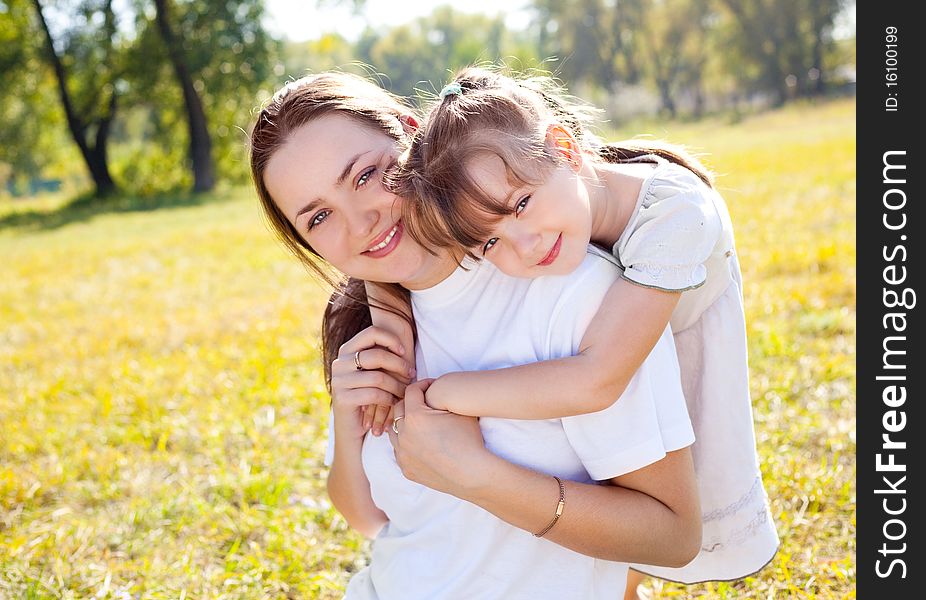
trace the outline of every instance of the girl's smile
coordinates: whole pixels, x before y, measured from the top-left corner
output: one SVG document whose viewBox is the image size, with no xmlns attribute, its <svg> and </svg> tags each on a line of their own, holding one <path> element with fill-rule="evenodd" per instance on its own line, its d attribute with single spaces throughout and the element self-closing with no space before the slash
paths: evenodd
<svg viewBox="0 0 926 600">
<path fill-rule="evenodd" d="M 547 266 L 553 264 L 553 263 L 559 255 L 562 244 L 562 233 L 560 233 L 555 242 L 553 246 L 547 254 L 541 261 L 536 264 L 539 266 Z"/>
<path fill-rule="evenodd" d="M 563 164 L 550 169 L 541 183 L 528 187 L 518 187 L 510 182 L 504 162 L 498 156 L 487 155 L 474 158 L 467 167 L 480 188 L 492 191 L 498 198 L 512 198 L 514 206 L 510 214 L 501 218 L 492 230 L 491 237 L 479 248 L 472 251 L 478 256 L 483 256 L 506 274 L 517 277 L 536 277 L 548 275 L 565 275 L 575 270 L 585 257 L 591 233 L 591 218 L 586 187 L 578 173 Z"/>
</svg>

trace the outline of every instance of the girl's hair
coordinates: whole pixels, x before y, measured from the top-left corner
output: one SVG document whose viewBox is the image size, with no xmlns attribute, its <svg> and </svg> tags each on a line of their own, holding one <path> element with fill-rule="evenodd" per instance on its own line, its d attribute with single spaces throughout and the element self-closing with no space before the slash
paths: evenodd
<svg viewBox="0 0 926 600">
<path fill-rule="evenodd" d="M 405 198 L 403 220 L 409 233 L 422 244 L 441 247 L 459 246 L 467 250 L 483 243 L 499 219 L 512 212 L 511 207 L 478 185 L 466 167 L 474 158 L 493 155 L 503 161 L 509 182 L 516 186 L 541 184 L 552 169 L 564 159 L 546 140 L 548 127 L 556 123 L 567 129 L 576 140 L 582 153 L 604 162 L 615 163 L 652 160 L 654 155 L 688 168 L 710 186 L 712 176 L 697 160 L 679 147 L 657 142 L 626 141 L 614 144 L 604 144 L 588 130 L 594 110 L 570 97 L 548 77 L 514 78 L 486 68 L 471 67 L 461 70 L 431 108 L 423 126 L 417 132 L 399 167 L 390 174 L 389 183 L 395 193 Z"/>
<path fill-rule="evenodd" d="M 370 324 L 369 305 L 362 280 L 338 278 L 334 271 L 301 236 L 274 202 L 264 181 L 264 175 L 271 157 L 287 143 L 294 132 L 311 121 L 328 114 L 340 114 L 348 116 L 361 124 L 382 132 L 394 140 L 401 149 L 409 143 L 400 118 L 415 112 L 395 96 L 372 82 L 357 76 L 340 72 L 328 72 L 309 76 L 290 82 L 277 92 L 260 111 L 250 135 L 249 151 L 252 177 L 264 215 L 271 229 L 282 242 L 310 271 L 335 288 L 326 310 L 323 322 L 322 347 L 326 385 L 330 391 L 330 367 L 341 345 Z M 392 296 L 405 305 L 408 301 L 408 292 L 395 284 L 379 284 Z M 399 314 L 397 310 L 384 306 L 385 310 Z"/>
</svg>

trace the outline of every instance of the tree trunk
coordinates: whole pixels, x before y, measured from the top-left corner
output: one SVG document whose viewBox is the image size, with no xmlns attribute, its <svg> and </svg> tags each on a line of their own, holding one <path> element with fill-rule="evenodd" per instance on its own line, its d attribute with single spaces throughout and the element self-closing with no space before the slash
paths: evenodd
<svg viewBox="0 0 926 600">
<path fill-rule="evenodd" d="M 167 0 L 155 0 L 157 24 L 173 67 L 182 89 L 187 116 L 190 144 L 190 154 L 192 161 L 194 180 L 194 191 L 201 192 L 212 190 L 215 184 L 215 172 L 211 154 L 211 138 L 208 131 L 206 117 L 201 100 L 195 89 L 192 76 L 183 55 L 181 46 L 170 27 Z"/>
<path fill-rule="evenodd" d="M 45 34 L 46 51 L 57 81 L 59 94 L 65 113 L 69 129 L 94 182 L 96 196 L 104 196 L 116 191 L 116 186 L 109 172 L 107 159 L 106 146 L 108 142 L 109 126 L 115 115 L 116 99 L 115 85 L 112 89 L 109 105 L 109 113 L 103 117 L 98 125 L 94 145 L 90 146 L 86 138 L 89 124 L 76 111 L 67 89 L 65 71 L 60 58 L 54 48 L 54 43 L 49 29 L 44 17 L 40 0 L 33 0 L 39 21 Z"/>
<path fill-rule="evenodd" d="M 814 36 L 812 52 L 812 68 L 817 69 L 817 78 L 811 84 L 811 95 L 823 95 L 825 91 L 825 85 L 823 69 L 824 41 L 824 34 L 825 20 L 821 14 L 820 8 L 816 8 L 813 13 L 812 27 Z"/>
<path fill-rule="evenodd" d="M 677 115 L 677 108 L 671 93 L 671 83 L 666 79 L 660 78 L 656 80 L 660 93 L 662 109 L 667 114 L 670 119 L 675 119 Z"/>
</svg>

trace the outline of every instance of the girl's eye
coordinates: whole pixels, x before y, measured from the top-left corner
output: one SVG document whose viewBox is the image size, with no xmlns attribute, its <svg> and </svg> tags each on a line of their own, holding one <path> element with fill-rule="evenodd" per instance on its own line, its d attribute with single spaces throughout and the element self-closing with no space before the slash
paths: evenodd
<svg viewBox="0 0 926 600">
<path fill-rule="evenodd" d="M 376 171 L 376 167 L 370 167 L 359 176 L 356 185 L 357 188 L 363 187 L 369 180 Z"/>
<path fill-rule="evenodd" d="M 520 215 L 525 209 L 529 203 L 531 199 L 530 194 L 521 199 L 517 204 L 514 211 L 516 216 Z"/>
<path fill-rule="evenodd" d="M 490 239 L 489 239 L 486 243 L 483 248 L 483 254 L 484 254 L 489 250 L 498 242 L 499 238 L 495 237 Z"/>
<path fill-rule="evenodd" d="M 323 222 L 327 217 L 331 211 L 326 209 L 320 211 L 314 215 L 309 223 L 308 228 L 311 231 L 315 227 Z"/>
</svg>

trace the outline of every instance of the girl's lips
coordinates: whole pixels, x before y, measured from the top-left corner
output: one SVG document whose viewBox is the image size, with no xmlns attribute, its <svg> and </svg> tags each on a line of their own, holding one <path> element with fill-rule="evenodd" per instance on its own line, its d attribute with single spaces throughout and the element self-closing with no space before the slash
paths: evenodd
<svg viewBox="0 0 926 600">
<path fill-rule="evenodd" d="M 547 266 L 551 264 L 555 261 L 558 256 L 560 252 L 562 241 L 562 233 L 560 233 L 556 241 L 551 249 L 547 254 L 541 261 L 537 263 L 537 266 Z"/>
<path fill-rule="evenodd" d="M 372 258 L 381 258 L 387 256 L 398 246 L 405 228 L 401 222 L 397 222 L 394 227 L 388 230 L 370 246 L 376 250 L 367 250 L 362 253 L 365 256 Z M 379 247 L 384 243 L 384 246 Z"/>
</svg>

